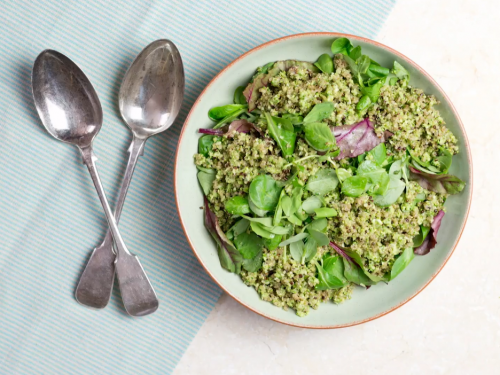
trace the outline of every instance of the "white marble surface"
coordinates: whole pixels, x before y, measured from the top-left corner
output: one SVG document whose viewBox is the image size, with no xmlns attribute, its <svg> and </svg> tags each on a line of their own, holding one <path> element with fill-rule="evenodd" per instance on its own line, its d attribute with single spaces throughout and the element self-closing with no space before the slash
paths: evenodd
<svg viewBox="0 0 500 375">
<path fill-rule="evenodd" d="M 175 375 L 198 374 L 334 374 L 500 374 L 500 207 L 499 203 L 500 169 L 500 122 L 495 114 L 500 101 L 500 0 L 399 0 L 377 39 L 409 56 L 431 74 L 450 96 L 464 122 L 471 143 L 474 162 L 474 197 L 468 223 L 460 243 L 450 261 L 433 283 L 408 304 L 388 315 L 364 325 L 338 330 L 316 331 L 289 327 L 265 319 L 239 305 L 227 295 L 223 296 L 178 365 Z"/>
</svg>

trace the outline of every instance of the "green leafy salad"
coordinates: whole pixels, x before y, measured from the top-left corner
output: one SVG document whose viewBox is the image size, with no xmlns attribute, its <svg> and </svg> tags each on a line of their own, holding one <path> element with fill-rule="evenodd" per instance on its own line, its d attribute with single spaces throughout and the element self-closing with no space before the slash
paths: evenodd
<svg viewBox="0 0 500 375">
<path fill-rule="evenodd" d="M 195 158 L 199 182 L 205 196 L 204 209 L 205 225 L 215 241 L 221 266 L 228 271 L 239 274 L 244 283 L 255 288 L 262 299 L 284 309 L 293 308 L 298 316 L 304 316 L 324 302 L 341 303 L 350 298 L 355 285 L 366 288 L 381 282 L 392 282 L 412 261 L 416 255 L 425 255 L 435 247 L 437 234 L 445 212 L 444 204 L 448 196 L 460 193 L 466 184 L 457 177 L 449 174 L 453 155 L 458 153 L 457 139 L 447 128 L 435 106 L 437 99 L 410 85 L 410 73 L 396 60 L 391 68 L 379 65 L 346 38 L 333 40 L 330 54 L 322 54 L 315 63 L 292 60 L 272 62 L 260 67 L 247 85 L 236 88 L 232 104 L 212 108 L 207 115 L 215 123 L 211 128 L 198 130 L 202 133 Z"/>
</svg>

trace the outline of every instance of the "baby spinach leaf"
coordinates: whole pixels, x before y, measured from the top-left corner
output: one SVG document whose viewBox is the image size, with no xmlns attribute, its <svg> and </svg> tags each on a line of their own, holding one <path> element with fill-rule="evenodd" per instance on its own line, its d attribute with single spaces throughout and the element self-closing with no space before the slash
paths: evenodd
<svg viewBox="0 0 500 375">
<path fill-rule="evenodd" d="M 301 232 L 303 233 L 301 233 L 297 234 L 280 243 L 278 247 L 282 247 L 290 244 L 294 242 L 301 241 L 309 236 L 307 235 L 309 234 Z"/>
<path fill-rule="evenodd" d="M 282 189 L 275 211 L 273 220 L 273 224 L 276 226 L 280 224 L 283 215 L 282 202 L 282 200 L 286 193 L 285 194 L 285 189 Z"/>
<path fill-rule="evenodd" d="M 299 125 L 303 123 L 303 116 L 296 114 L 287 113 L 282 115 L 282 118 L 289 120 L 293 125 Z"/>
<path fill-rule="evenodd" d="M 264 246 L 262 239 L 254 233 L 248 233 L 244 232 L 235 237 L 234 243 L 237 249 L 240 253 L 244 259 L 251 259 L 255 257 L 258 253 L 262 251 L 262 247 Z"/>
<path fill-rule="evenodd" d="M 242 256 L 222 231 L 220 227 L 216 216 L 210 209 L 208 200 L 204 197 L 204 225 L 209 232 L 216 243 L 220 262 L 222 267 L 230 272 L 236 273 L 240 273 L 242 261 Z"/>
<path fill-rule="evenodd" d="M 276 206 L 278 202 L 282 188 L 278 184 L 271 176 L 262 174 L 254 178 L 251 183 L 249 189 L 249 195 L 252 202 L 258 209 L 268 211 L 272 211 Z"/>
<path fill-rule="evenodd" d="M 297 262 L 301 262 L 303 254 L 304 244 L 304 243 L 301 239 L 300 241 L 296 241 L 291 243 L 290 246 L 290 253 L 293 259 Z"/>
<path fill-rule="evenodd" d="M 208 156 L 210 151 L 212 151 L 212 146 L 214 142 L 214 136 L 209 135 L 205 135 L 201 137 L 200 137 L 198 141 L 198 153 L 203 155 L 207 157 Z"/>
<path fill-rule="evenodd" d="M 324 152 L 328 151 L 334 147 L 335 143 L 335 139 L 330 129 L 327 124 L 318 122 L 314 122 L 312 123 L 308 123 L 304 125 L 304 135 L 305 139 L 310 146 L 317 151 Z"/>
<path fill-rule="evenodd" d="M 452 161 L 452 155 L 447 149 L 443 148 L 441 150 L 441 155 L 436 158 L 440 165 L 440 173 L 444 174 L 448 173 L 449 168 L 451 167 Z"/>
<path fill-rule="evenodd" d="M 320 162 L 324 162 L 330 159 L 330 158 L 334 158 L 339 155 L 340 151 L 341 150 L 336 150 L 332 152 L 332 151 L 326 153 L 318 158 L 319 163 Z"/>
<path fill-rule="evenodd" d="M 300 187 L 295 187 L 292 191 L 292 203 L 290 213 L 290 215 L 294 214 L 298 211 L 301 206 L 302 201 L 303 189 Z"/>
<path fill-rule="evenodd" d="M 413 246 L 414 248 L 419 247 L 423 244 L 424 241 L 427 237 L 431 228 L 426 226 L 421 225 L 419 234 L 414 237 L 413 242 Z"/>
<path fill-rule="evenodd" d="M 248 199 L 248 201 L 250 210 L 256 215 L 262 217 L 264 217 L 267 213 L 269 211 L 259 209 L 253 202 L 250 196 Z M 281 218 L 280 219 L 281 221 Z"/>
<path fill-rule="evenodd" d="M 329 244 L 335 251 L 337 253 L 342 257 L 344 265 L 344 275 L 347 280 L 356 284 L 367 287 L 376 284 L 377 281 L 373 281 L 363 270 L 360 265 L 362 261 L 358 254 L 343 248 L 331 241 Z M 348 253 L 353 254 L 349 257 Z M 355 256 L 356 260 L 353 258 Z"/>
<path fill-rule="evenodd" d="M 214 121 L 219 121 L 230 115 L 234 114 L 234 113 L 247 108 L 247 104 L 228 104 L 228 105 L 216 107 L 211 108 L 208 113 L 209 118 Z"/>
<path fill-rule="evenodd" d="M 285 235 L 290 233 L 291 227 L 289 226 L 283 227 L 285 226 L 276 226 L 268 227 L 266 226 L 263 228 L 271 233 L 279 235 Z"/>
<path fill-rule="evenodd" d="M 342 248 L 343 253 L 353 260 L 361 269 L 364 273 L 373 283 L 374 284 L 380 281 L 384 280 L 384 277 L 380 277 L 372 274 L 365 269 L 363 261 L 360 255 L 357 253 L 351 250 L 346 248 Z"/>
<path fill-rule="evenodd" d="M 322 54 L 314 64 L 317 68 L 323 72 L 328 74 L 333 73 L 333 61 L 329 54 Z"/>
<path fill-rule="evenodd" d="M 390 276 L 390 280 L 392 280 L 398 276 L 408 265 L 414 258 L 415 256 L 411 247 L 409 247 L 404 250 L 397 258 L 394 263 L 392 267 Z"/>
<path fill-rule="evenodd" d="M 367 118 L 362 121 L 353 125 L 333 127 L 332 131 L 336 139 L 336 143 L 340 150 L 340 154 L 334 159 L 339 160 L 349 157 L 352 158 L 371 150 L 378 145 L 386 140 L 384 136 L 379 138 L 375 132 L 374 128 L 369 119 Z"/>
<path fill-rule="evenodd" d="M 299 220 L 303 221 L 307 219 L 308 217 L 307 213 L 303 212 L 305 211 L 301 209 L 303 208 L 299 208 L 299 210 L 294 214 Z"/>
<path fill-rule="evenodd" d="M 389 75 L 390 74 L 390 70 L 388 68 L 382 67 L 383 66 L 373 64 L 373 62 L 372 62 L 369 67 L 369 72 L 370 72 L 375 76 L 380 77 L 384 77 Z"/>
<path fill-rule="evenodd" d="M 303 264 L 312 260 L 312 258 L 316 255 L 318 246 L 316 241 L 312 237 L 308 236 L 303 251 L 301 262 Z"/>
<path fill-rule="evenodd" d="M 264 238 L 268 239 L 272 239 L 277 235 L 267 230 L 268 227 L 265 226 L 260 223 L 251 220 L 250 225 L 251 229 L 258 235 Z"/>
<path fill-rule="evenodd" d="M 233 101 L 235 104 L 246 105 L 247 105 L 247 102 L 245 97 L 243 94 L 243 92 L 245 88 L 244 86 L 240 86 L 236 88 L 236 89 L 233 96 Z"/>
<path fill-rule="evenodd" d="M 344 277 L 349 281 L 353 283 L 358 285 L 367 287 L 375 284 L 362 270 L 357 263 L 348 261 L 346 258 L 343 258 L 344 268 Z"/>
<path fill-rule="evenodd" d="M 226 235 L 229 240 L 232 240 L 240 234 L 246 231 L 250 225 L 249 221 L 245 219 L 242 219 L 238 221 L 227 231 Z"/>
<path fill-rule="evenodd" d="M 357 46 L 350 51 L 349 56 L 352 59 L 356 61 L 357 59 L 361 57 L 361 46 Z"/>
<path fill-rule="evenodd" d="M 243 106 L 242 108 L 228 115 L 220 120 L 214 125 L 213 129 L 218 129 L 224 126 L 225 124 L 230 123 L 241 115 L 247 111 L 247 106 Z"/>
<path fill-rule="evenodd" d="M 293 125 L 291 121 L 285 118 L 272 117 L 269 113 L 265 113 L 266 121 L 267 119 L 269 133 L 279 146 L 282 152 L 283 156 L 289 156 L 293 154 L 295 149 L 296 139 L 297 135 L 294 129 Z"/>
<path fill-rule="evenodd" d="M 325 232 L 327 228 L 327 225 L 328 223 L 326 218 L 318 218 L 313 220 L 307 225 L 307 229 L 315 230 L 316 231 L 321 232 Z"/>
<path fill-rule="evenodd" d="M 282 239 L 282 236 L 280 235 L 275 235 L 273 238 L 269 239 L 265 238 L 264 241 L 264 245 L 267 249 L 271 251 L 277 249 Z"/>
<path fill-rule="evenodd" d="M 323 264 L 316 262 L 318 273 L 319 284 L 314 288 L 317 290 L 323 290 L 336 289 L 340 288 L 344 286 L 348 283 L 344 276 L 344 265 L 342 259 L 338 256 L 328 256 L 323 259 Z"/>
<path fill-rule="evenodd" d="M 343 182 L 341 191 L 344 195 L 352 197 L 357 197 L 365 193 L 368 187 L 368 178 L 363 176 L 353 176 L 348 178 Z"/>
<path fill-rule="evenodd" d="M 360 99 L 356 105 L 356 109 L 358 112 L 363 111 L 369 108 L 372 103 L 372 102 L 369 96 L 367 95 L 363 95 Z"/>
<path fill-rule="evenodd" d="M 284 195 L 281 199 L 282 199 L 281 205 L 285 216 L 289 216 L 293 214 L 291 211 L 292 205 L 292 200 L 288 195 Z"/>
<path fill-rule="evenodd" d="M 398 178 L 399 179 L 403 178 L 408 186 L 409 169 L 408 168 L 408 160 L 405 156 L 403 159 L 396 160 L 396 161 L 392 163 L 390 168 L 389 171 L 389 176 L 391 177 L 393 176 Z"/>
<path fill-rule="evenodd" d="M 212 187 L 213 182 L 216 178 L 216 171 L 212 169 L 209 169 L 204 171 L 200 170 L 197 175 L 198 180 L 203 191 L 206 197 L 207 194 L 208 195 Z"/>
<path fill-rule="evenodd" d="M 329 118 L 334 109 L 334 102 L 324 102 L 315 105 L 308 114 L 303 118 L 303 124 L 320 122 L 325 119 Z"/>
<path fill-rule="evenodd" d="M 360 164 L 357 170 L 357 175 L 367 177 L 370 183 L 372 184 L 369 189 L 370 194 L 383 195 L 387 191 L 389 184 L 390 180 L 389 176 L 384 168 L 379 167 L 375 162 L 370 160 L 366 160 Z"/>
<path fill-rule="evenodd" d="M 420 186 L 427 190 L 443 194 L 449 194 L 451 195 L 460 193 L 465 187 L 465 182 L 455 176 L 447 174 L 443 174 L 439 175 L 426 173 L 418 170 L 410 165 L 410 180 L 418 182 Z"/>
<path fill-rule="evenodd" d="M 340 182 L 343 183 L 344 180 L 352 176 L 352 172 L 349 170 L 342 168 L 338 168 L 336 171 L 337 176 Z"/>
<path fill-rule="evenodd" d="M 353 46 L 349 39 L 345 38 L 336 38 L 338 39 L 334 40 L 331 46 L 331 50 L 334 55 L 340 53 L 344 54 L 345 55 L 349 54 L 353 48 Z"/>
<path fill-rule="evenodd" d="M 359 81 L 359 71 L 358 66 L 356 63 L 356 61 L 347 55 L 344 55 L 343 58 L 347 63 L 351 71 L 351 73 L 354 79 L 356 79 L 356 77 Z"/>
<path fill-rule="evenodd" d="M 412 161 L 413 167 L 422 172 L 435 175 L 436 174 L 440 174 L 440 170 L 439 168 L 432 165 L 430 163 L 425 167 L 418 163 L 417 160 L 412 157 Z"/>
<path fill-rule="evenodd" d="M 368 154 L 372 156 L 374 161 L 378 166 L 382 166 L 384 162 L 387 158 L 387 154 L 386 147 L 384 143 L 380 143 L 380 144 L 368 152 Z"/>
<path fill-rule="evenodd" d="M 400 180 L 401 179 L 392 175 L 389 180 L 389 184 L 386 192 L 382 195 L 375 195 L 373 198 L 375 204 L 381 207 L 389 206 L 396 202 L 396 201 L 403 192 L 405 188 L 405 183 Z"/>
<path fill-rule="evenodd" d="M 250 259 L 243 259 L 242 262 L 242 268 L 249 272 L 256 272 L 261 268 L 263 259 L 262 251 L 260 251 L 254 258 Z"/>
<path fill-rule="evenodd" d="M 335 209 L 331 208 L 324 207 L 322 208 L 318 208 L 314 210 L 316 214 L 315 218 L 321 218 L 332 217 L 337 216 L 337 212 Z"/>
<path fill-rule="evenodd" d="M 394 61 L 394 66 L 392 72 L 394 74 L 400 79 L 405 79 L 409 80 L 410 78 L 410 74 L 401 64 L 396 61 Z"/>
<path fill-rule="evenodd" d="M 261 217 L 255 218 L 245 215 L 241 215 L 243 218 L 251 222 L 253 222 L 261 224 L 267 227 L 272 227 L 273 225 L 273 219 L 270 217 Z"/>
<path fill-rule="evenodd" d="M 334 169 L 329 168 L 321 169 L 313 176 L 309 180 L 304 188 L 314 194 L 324 195 L 333 190 L 337 187 L 339 181 L 336 174 Z"/>
<path fill-rule="evenodd" d="M 308 198 L 302 203 L 302 208 L 305 212 L 309 214 L 313 214 L 315 213 L 315 209 L 322 207 L 323 204 L 319 198 L 315 196 L 312 196 Z"/>
<path fill-rule="evenodd" d="M 358 66 L 358 72 L 361 74 L 366 74 L 367 71 L 370 65 L 370 59 L 369 57 L 365 55 L 361 55 L 356 59 L 356 63 Z"/>
<path fill-rule="evenodd" d="M 379 83 L 376 83 L 371 86 L 362 86 L 361 85 L 360 90 L 362 94 L 369 97 L 372 103 L 376 103 L 380 95 L 380 90 L 383 85 L 383 83 L 381 82 L 377 82 Z"/>
<path fill-rule="evenodd" d="M 429 234 L 425 238 L 422 244 L 418 247 L 414 249 L 414 253 L 418 255 L 425 255 L 431 251 L 437 243 L 437 235 L 440 228 L 441 222 L 445 214 L 444 211 L 440 210 L 433 220 Z"/>
<path fill-rule="evenodd" d="M 250 209 L 247 198 L 242 196 L 235 196 L 226 201 L 225 206 L 226 211 L 234 215 L 243 215 L 249 213 L 250 213 Z"/>
<path fill-rule="evenodd" d="M 297 226 L 301 226 L 302 225 L 302 221 L 296 216 L 293 214 L 289 216 L 288 215 L 287 219 L 289 222 Z"/>
<path fill-rule="evenodd" d="M 318 246 L 325 246 L 329 244 L 329 239 L 327 235 L 323 233 L 311 228 L 312 227 L 308 227 L 307 229 L 312 238 L 317 242 Z"/>
</svg>

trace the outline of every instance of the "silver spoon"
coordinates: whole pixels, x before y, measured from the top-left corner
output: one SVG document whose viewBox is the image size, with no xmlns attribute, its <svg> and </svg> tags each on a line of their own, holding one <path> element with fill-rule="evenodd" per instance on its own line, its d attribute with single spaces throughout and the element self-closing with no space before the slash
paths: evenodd
<svg viewBox="0 0 500 375">
<path fill-rule="evenodd" d="M 135 59 L 126 73 L 119 92 L 119 107 L 123 119 L 133 133 L 133 138 L 129 148 L 129 158 L 115 208 L 115 218 L 118 223 L 135 167 L 139 157 L 143 152 L 146 140 L 151 136 L 167 130 L 174 122 L 181 108 L 184 91 L 184 71 L 180 54 L 175 45 L 169 40 L 157 40 L 146 47 Z M 96 308 L 103 308 L 107 305 L 112 291 L 115 269 L 112 237 L 109 230 L 101 245 L 95 248 L 82 274 L 75 293 L 76 299 L 82 304 Z"/>
<path fill-rule="evenodd" d="M 116 221 L 106 198 L 95 164 L 96 159 L 92 150 L 92 141 L 101 128 L 103 117 L 101 105 L 95 90 L 83 72 L 67 57 L 53 50 L 44 50 L 35 61 L 32 73 L 32 88 L 35 105 L 42 122 L 49 133 L 57 139 L 77 146 L 90 173 L 108 221 L 117 250 L 116 269 L 123 302 L 127 313 L 134 316 L 140 316 L 149 314 L 157 310 L 159 302 L 155 293 L 137 257 L 129 252 L 119 232 Z"/>
</svg>

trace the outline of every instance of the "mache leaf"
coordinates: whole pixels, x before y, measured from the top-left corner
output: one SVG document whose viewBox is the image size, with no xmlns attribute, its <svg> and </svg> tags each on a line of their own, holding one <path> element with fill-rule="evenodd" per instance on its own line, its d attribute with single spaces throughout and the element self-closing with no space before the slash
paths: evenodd
<svg viewBox="0 0 500 375">
<path fill-rule="evenodd" d="M 328 168 L 320 169 L 314 176 L 310 177 L 305 187 L 305 189 L 313 193 L 313 194 L 324 195 L 336 188 L 339 182 L 335 170 Z"/>
</svg>

